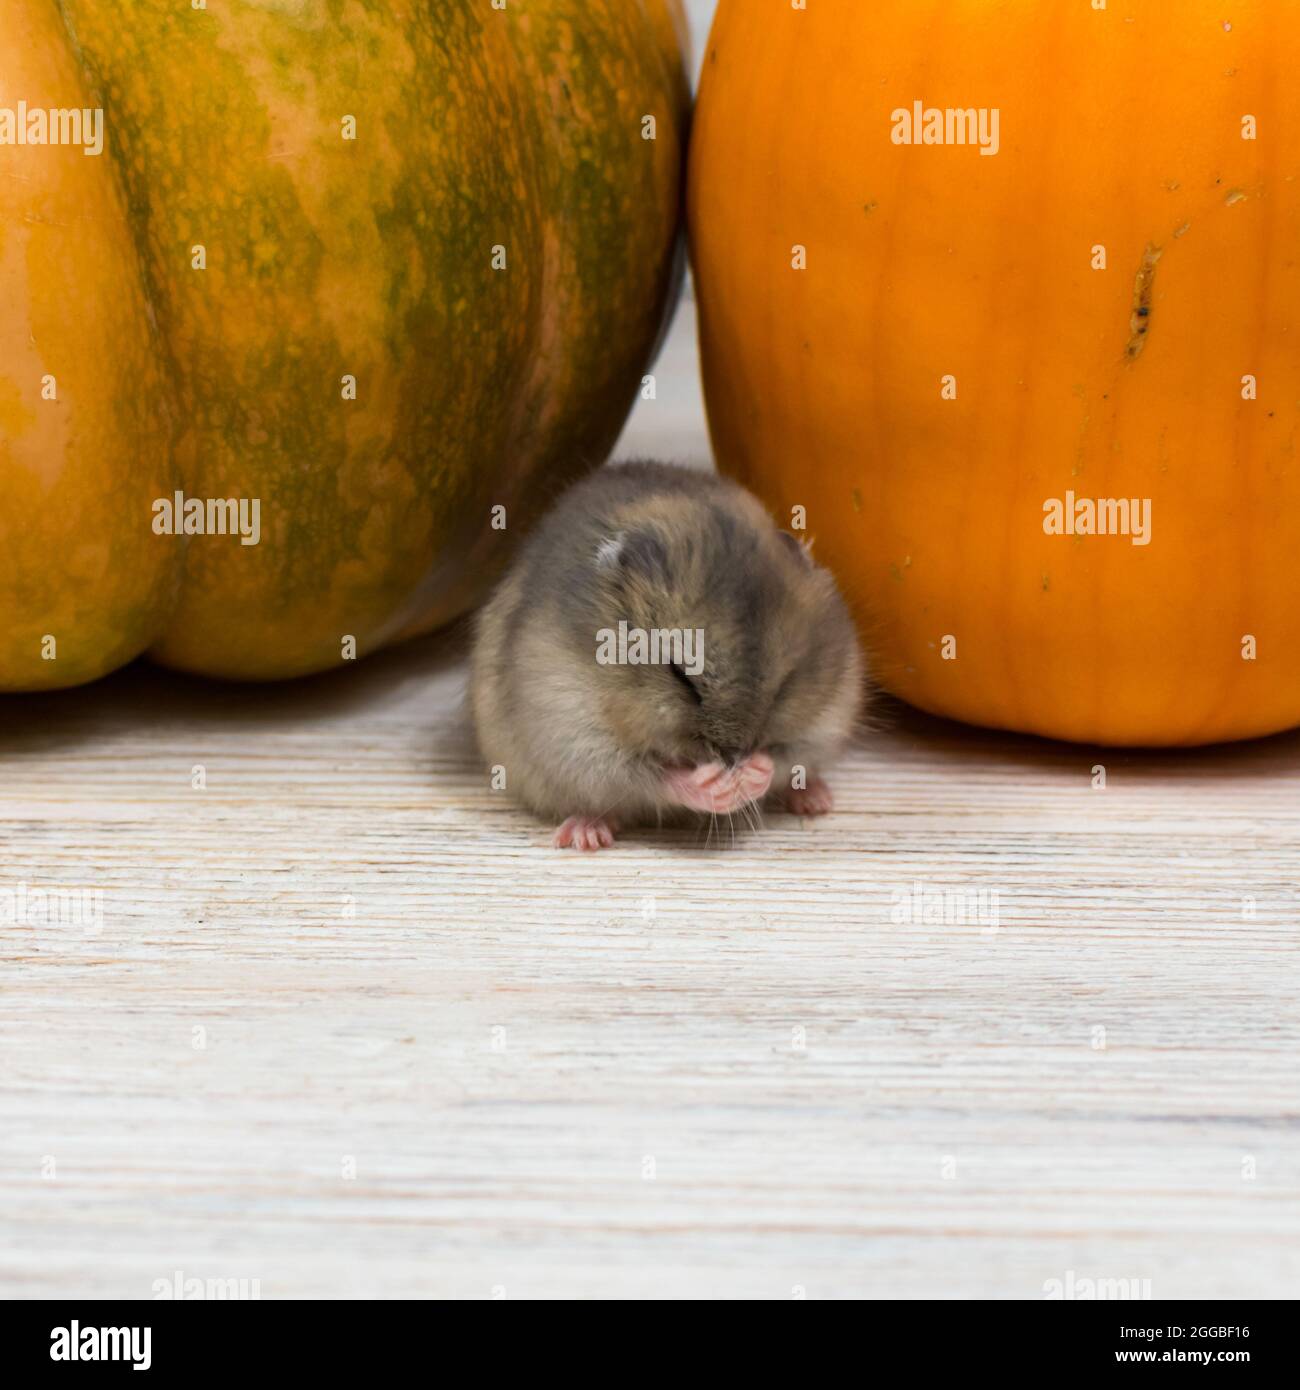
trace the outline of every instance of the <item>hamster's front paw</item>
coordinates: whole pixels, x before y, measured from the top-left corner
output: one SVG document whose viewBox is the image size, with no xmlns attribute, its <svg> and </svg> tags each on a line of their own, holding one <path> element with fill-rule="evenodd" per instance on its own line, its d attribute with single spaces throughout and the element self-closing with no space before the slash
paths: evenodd
<svg viewBox="0 0 1300 1390">
<path fill-rule="evenodd" d="M 834 798 L 828 783 L 822 777 L 813 775 L 805 788 L 791 788 L 782 793 L 781 798 L 787 810 L 798 816 L 814 816 L 826 814 L 833 810 Z"/>
<path fill-rule="evenodd" d="M 760 751 L 735 768 L 717 762 L 704 764 L 694 768 L 674 769 L 666 774 L 664 782 L 665 795 L 675 804 L 697 811 L 709 813 L 729 813 L 765 795 L 771 784 L 774 766 L 771 756 Z"/>
<path fill-rule="evenodd" d="M 614 846 L 616 825 L 610 820 L 600 817 L 571 816 L 555 831 L 552 842 L 554 848 L 561 849 L 570 847 L 583 851 L 593 851 Z"/>
</svg>

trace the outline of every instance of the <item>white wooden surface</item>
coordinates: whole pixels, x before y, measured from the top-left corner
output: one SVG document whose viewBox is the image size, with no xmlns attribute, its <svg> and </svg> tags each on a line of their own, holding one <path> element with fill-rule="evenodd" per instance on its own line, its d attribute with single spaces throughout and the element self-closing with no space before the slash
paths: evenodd
<svg viewBox="0 0 1300 1390">
<path fill-rule="evenodd" d="M 1148 1280 L 1154 1297 L 1300 1294 L 1300 1114 L 1297 1007 L 1300 738 L 1173 756 L 1121 756 L 957 729 L 900 710 L 838 773 L 839 814 L 813 825 L 774 816 L 762 834 L 707 849 L 683 833 L 641 834 L 598 858 L 552 852 L 547 831 L 488 790 L 467 749 L 460 646 L 440 638 L 289 688 L 205 686 L 140 666 L 88 690 L 0 704 L 0 884 L 102 890 L 102 931 L 0 925 L 0 1296 L 150 1296 L 158 1278 L 257 1279 L 263 1298 L 290 1296 L 996 1296 L 1041 1298 L 1048 1280 Z M 705 457 L 686 308 L 660 370 L 660 398 L 635 420 L 624 449 Z M 999 894 L 999 929 L 890 920 L 914 885 Z"/>
</svg>

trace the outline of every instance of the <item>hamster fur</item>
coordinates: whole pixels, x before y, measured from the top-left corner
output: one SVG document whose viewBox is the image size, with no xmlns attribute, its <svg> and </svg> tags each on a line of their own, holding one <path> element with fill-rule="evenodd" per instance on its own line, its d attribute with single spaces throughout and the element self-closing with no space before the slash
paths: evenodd
<svg viewBox="0 0 1300 1390">
<path fill-rule="evenodd" d="M 481 753 L 489 766 L 504 768 L 507 790 L 539 816 L 557 820 L 556 847 L 607 848 L 620 825 L 661 822 L 671 815 L 745 812 L 769 794 L 800 815 L 829 811 L 832 799 L 820 772 L 851 738 L 863 696 L 864 666 L 854 625 L 832 577 L 793 535 L 778 530 L 757 498 L 727 479 L 679 466 L 643 462 L 608 466 L 569 489 L 531 534 L 477 621 L 469 693 Z M 663 641 L 662 660 L 645 664 L 601 664 L 622 622 L 628 632 L 698 634 L 701 657 L 688 662 L 681 642 Z"/>
</svg>

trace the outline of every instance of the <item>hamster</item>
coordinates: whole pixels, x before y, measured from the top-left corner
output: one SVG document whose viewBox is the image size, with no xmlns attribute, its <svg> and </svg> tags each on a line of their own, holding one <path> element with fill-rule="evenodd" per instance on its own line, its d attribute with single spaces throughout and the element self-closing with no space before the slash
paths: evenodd
<svg viewBox="0 0 1300 1390">
<path fill-rule="evenodd" d="M 799 815 L 817 815 L 832 809 L 832 796 L 820 772 L 851 738 L 863 696 L 864 663 L 852 619 L 832 577 L 794 535 L 779 530 L 755 496 L 720 476 L 672 465 L 639 462 L 608 466 L 567 490 L 530 536 L 476 622 L 469 695 L 481 753 L 489 765 L 504 769 L 506 789 L 537 815 L 560 822 L 552 841 L 557 848 L 608 849 L 620 828 L 686 815 L 746 814 L 767 796 Z"/>
</svg>

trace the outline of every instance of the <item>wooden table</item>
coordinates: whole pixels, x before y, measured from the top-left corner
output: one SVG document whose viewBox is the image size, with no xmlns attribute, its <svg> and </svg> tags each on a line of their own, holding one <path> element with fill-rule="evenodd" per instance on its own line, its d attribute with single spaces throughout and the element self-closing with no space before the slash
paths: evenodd
<svg viewBox="0 0 1300 1390">
<path fill-rule="evenodd" d="M 839 813 L 816 824 L 773 815 L 762 833 L 705 844 L 685 833 L 643 833 L 594 858 L 551 851 L 547 832 L 490 790 L 473 759 L 462 709 L 463 643 L 441 637 L 290 687 L 248 689 L 204 684 L 139 666 L 91 689 L 0 703 L 0 917 L 20 885 L 101 893 L 102 922 L 0 924 L 0 1295 L 151 1296 L 159 1279 L 246 1279 L 264 1296 L 1009 1296 L 1104 1289 L 1160 1297 L 1300 1294 L 1300 1030 L 1297 1007 L 1300 738 L 1173 755 L 1122 755 L 963 730 L 894 707 L 838 772 Z M 660 400 L 639 413 L 624 451 L 703 452 L 686 309 L 660 371 Z"/>
</svg>

